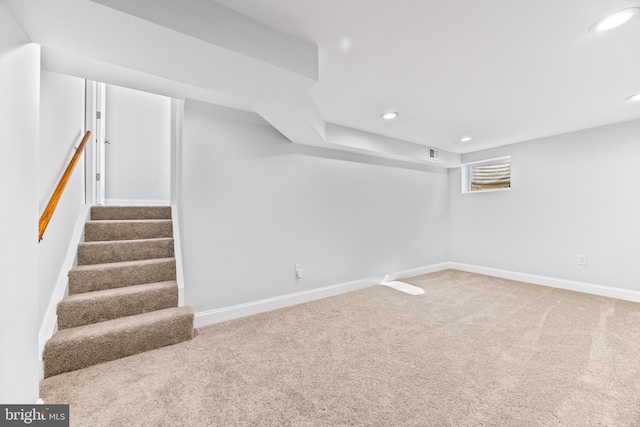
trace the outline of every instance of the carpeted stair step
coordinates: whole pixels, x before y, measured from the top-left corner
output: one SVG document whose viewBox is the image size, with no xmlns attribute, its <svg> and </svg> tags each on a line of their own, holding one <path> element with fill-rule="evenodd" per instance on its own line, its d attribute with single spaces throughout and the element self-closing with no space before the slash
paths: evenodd
<svg viewBox="0 0 640 427">
<path fill-rule="evenodd" d="M 110 241 L 104 241 L 86 242 L 79 245 L 77 253 L 78 265 L 86 265 L 148 259 L 165 258 L 174 257 L 174 243 L 173 238 L 159 238 L 155 239 L 128 240 Z"/>
<path fill-rule="evenodd" d="M 171 212 L 171 207 L 130 207 L 98 206 L 91 209 L 92 220 L 85 224 L 85 242 L 78 246 L 78 266 L 69 271 L 69 295 L 58 304 L 58 332 L 46 343 L 43 357 L 46 378 L 47 377 L 188 340 L 193 337 L 193 311 L 188 307 L 178 307 L 178 293 Z"/>
<path fill-rule="evenodd" d="M 98 291 L 142 284 L 176 280 L 176 265 L 175 258 L 158 258 L 160 259 L 130 261 L 102 264 L 78 266 L 69 271 L 69 295 L 81 293 Z"/>
<path fill-rule="evenodd" d="M 167 282 L 152 283 L 71 295 L 63 299 L 57 307 L 58 328 L 61 330 L 96 323 L 173 307 L 178 307 L 178 289 L 176 281 L 165 281 Z"/>
<path fill-rule="evenodd" d="M 46 343 L 43 354 L 45 377 L 51 376 L 79 369 L 188 340 L 193 337 L 193 312 L 190 307 L 180 307 L 155 311 L 147 313 L 59 331 Z"/>
<path fill-rule="evenodd" d="M 85 225 L 85 242 L 96 241 L 129 240 L 173 237 L 172 223 L 172 219 L 148 219 L 146 220 L 110 220 L 88 221 Z"/>
<path fill-rule="evenodd" d="M 171 219 L 171 207 L 166 206 L 146 207 L 116 206 L 93 206 L 91 209 L 91 220 L 123 220 L 146 219 Z"/>
</svg>

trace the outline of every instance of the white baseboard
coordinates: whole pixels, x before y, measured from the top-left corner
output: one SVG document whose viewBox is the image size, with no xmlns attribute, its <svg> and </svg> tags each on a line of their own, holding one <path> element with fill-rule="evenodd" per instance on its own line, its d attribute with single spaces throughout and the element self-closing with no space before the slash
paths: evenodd
<svg viewBox="0 0 640 427">
<path fill-rule="evenodd" d="M 236 305 L 197 313 L 195 314 L 194 327 L 200 327 L 225 321 L 286 307 L 303 303 L 369 287 L 379 283 L 383 276 L 359 280 L 305 291 Z"/>
<path fill-rule="evenodd" d="M 295 293 L 246 303 L 217 309 L 195 313 L 194 327 L 200 327 L 221 322 L 303 303 L 362 289 L 380 284 L 386 275 L 380 275 L 368 278 Z M 428 266 L 387 274 L 394 279 L 401 279 L 443 270 L 449 268 L 448 263 L 441 263 Z"/>
<path fill-rule="evenodd" d="M 45 344 L 53 335 L 57 330 L 57 318 L 56 311 L 58 302 L 62 300 L 67 293 L 68 287 L 68 271 L 74 267 L 78 245 L 84 238 L 84 225 L 89 220 L 90 210 L 90 205 L 84 205 L 81 209 L 74 227 L 72 236 L 58 277 L 41 326 L 38 339 L 40 360 L 42 360 L 42 354 Z"/>
<path fill-rule="evenodd" d="M 276 297 L 197 313 L 195 315 L 194 327 L 200 327 L 246 316 L 273 310 L 353 291 L 380 284 L 383 280 L 395 280 L 408 278 L 449 269 L 464 271 L 539 285 L 636 302 L 640 302 L 640 291 L 617 288 L 595 284 L 548 277 L 454 262 L 445 262 L 427 266 L 354 281 Z"/>
<path fill-rule="evenodd" d="M 127 199 L 105 199 L 105 205 L 110 206 L 169 206 L 170 204 L 169 200 L 149 200 Z"/>
<path fill-rule="evenodd" d="M 507 279 L 539 285 L 608 297 L 635 302 L 640 302 L 640 291 L 613 287 L 590 283 L 555 278 L 511 271 L 453 262 L 448 262 L 449 268 L 469 272 Z"/>
</svg>

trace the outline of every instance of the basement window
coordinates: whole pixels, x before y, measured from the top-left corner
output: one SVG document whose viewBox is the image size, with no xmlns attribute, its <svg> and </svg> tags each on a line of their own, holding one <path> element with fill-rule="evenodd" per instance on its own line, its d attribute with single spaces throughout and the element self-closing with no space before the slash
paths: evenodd
<svg viewBox="0 0 640 427">
<path fill-rule="evenodd" d="M 511 186 L 511 160 L 510 156 L 468 163 L 462 165 L 462 193 L 496 191 L 510 190 Z"/>
</svg>

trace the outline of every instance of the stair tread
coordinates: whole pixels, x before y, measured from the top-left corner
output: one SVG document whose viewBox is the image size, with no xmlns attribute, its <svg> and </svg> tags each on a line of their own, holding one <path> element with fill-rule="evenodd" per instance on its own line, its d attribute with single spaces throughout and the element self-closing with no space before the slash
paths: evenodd
<svg viewBox="0 0 640 427">
<path fill-rule="evenodd" d="M 173 237 L 156 237 L 158 238 L 138 239 L 121 240 L 105 241 L 97 241 L 81 242 L 78 247 L 107 246 L 107 245 L 120 244 L 124 245 L 129 244 L 137 244 L 141 242 L 147 242 L 151 243 L 156 242 L 167 242 L 175 240 Z"/>
<path fill-rule="evenodd" d="M 108 289 L 83 293 L 70 295 L 64 298 L 59 304 L 70 304 L 74 302 L 77 302 L 102 298 L 132 294 L 142 293 L 146 291 L 167 288 L 177 287 L 177 282 L 174 280 L 170 281 L 167 281 L 136 285 L 119 288 Z"/>
<path fill-rule="evenodd" d="M 132 218 L 171 218 L 171 207 L 166 205 L 162 206 L 93 206 L 91 209 L 91 219 L 101 219 Z"/>
<path fill-rule="evenodd" d="M 191 307 L 173 307 L 131 316 L 60 330 L 56 332 L 52 338 L 48 340 L 43 351 L 44 371 L 45 378 L 136 354 L 185 341 L 193 338 L 193 323 L 194 315 Z"/>
<path fill-rule="evenodd" d="M 155 258 L 140 260 L 121 261 L 109 263 L 80 265 L 70 270 L 68 274 L 69 280 L 69 294 L 76 294 L 143 284 L 172 280 L 176 280 L 176 260 L 174 256 L 165 258 Z"/>
<path fill-rule="evenodd" d="M 175 257 L 168 257 L 166 258 L 158 258 L 139 260 L 135 260 L 123 261 L 108 263 L 81 265 L 74 267 L 71 271 L 77 272 L 86 271 L 101 271 L 131 266 L 140 266 L 152 264 L 159 264 L 174 261 L 175 263 Z"/>
<path fill-rule="evenodd" d="M 70 295 L 64 298 L 57 306 L 58 326 L 59 330 L 107 321 L 115 319 L 178 306 L 178 287 L 176 281 L 164 281 L 96 291 Z"/>
<path fill-rule="evenodd" d="M 57 331 L 50 340 L 46 343 L 45 348 L 59 345 L 63 345 L 65 342 L 81 340 L 90 340 L 97 337 L 109 335 L 129 329 L 142 327 L 169 319 L 193 314 L 191 307 L 184 306 L 182 307 L 174 307 L 106 321 Z"/>
<path fill-rule="evenodd" d="M 173 223 L 171 219 L 105 219 L 103 220 L 90 220 L 85 223 L 85 241 L 89 242 L 100 241 L 142 240 L 156 238 L 173 237 Z"/>
<path fill-rule="evenodd" d="M 96 223 L 105 224 L 112 223 L 116 224 L 125 223 L 168 223 L 172 222 L 172 219 L 114 219 L 100 220 L 92 219 L 86 222 L 89 223 Z"/>
<path fill-rule="evenodd" d="M 78 265 L 94 265 L 98 264 L 138 260 L 173 257 L 175 253 L 174 248 L 174 239 L 171 237 L 161 237 L 159 238 L 138 239 L 130 240 L 115 240 L 93 241 L 82 243 L 78 245 L 77 258 Z"/>
</svg>

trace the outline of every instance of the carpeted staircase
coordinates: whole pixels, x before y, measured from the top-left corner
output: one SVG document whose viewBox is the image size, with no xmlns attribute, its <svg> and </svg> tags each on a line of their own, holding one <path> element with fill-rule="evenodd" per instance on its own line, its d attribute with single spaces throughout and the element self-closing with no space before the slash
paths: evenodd
<svg viewBox="0 0 640 427">
<path fill-rule="evenodd" d="M 69 271 L 69 294 L 57 305 L 58 332 L 46 343 L 43 354 L 45 378 L 51 376 L 188 340 L 193 337 L 193 313 L 190 307 L 178 307 L 178 297 L 170 207 L 133 207 L 93 206 L 91 210 L 91 220 L 85 224 L 85 242 L 79 245 L 77 256 L 78 266 Z"/>
</svg>

